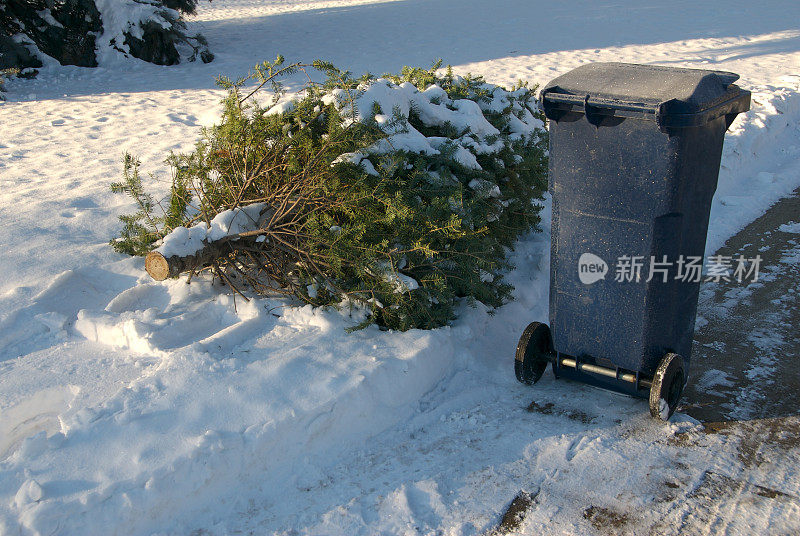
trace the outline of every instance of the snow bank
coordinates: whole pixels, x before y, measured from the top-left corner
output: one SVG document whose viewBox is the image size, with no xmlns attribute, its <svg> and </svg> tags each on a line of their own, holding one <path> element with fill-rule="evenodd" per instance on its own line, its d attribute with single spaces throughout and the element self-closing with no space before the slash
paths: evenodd
<svg viewBox="0 0 800 536">
<path fill-rule="evenodd" d="M 705 252 L 706 256 L 711 255 L 724 244 L 726 240 L 762 214 L 775 202 L 791 193 L 800 186 L 797 163 L 800 158 L 800 140 L 798 136 L 798 126 L 800 122 L 800 75 L 793 74 L 780 77 L 780 84 L 768 85 L 757 85 L 752 88 L 751 110 L 747 113 L 739 115 L 727 133 L 725 139 L 718 186 L 713 201 Z M 764 171 L 765 162 L 774 162 L 780 166 L 776 169 L 770 165 L 770 171 Z"/>
<path fill-rule="evenodd" d="M 276 304 L 264 300 L 233 304 L 233 298 L 214 289 L 197 290 L 177 281 L 164 284 L 148 283 L 124 291 L 109 302 L 104 311 L 79 310 L 75 329 L 91 340 L 158 359 L 98 406 L 59 410 L 58 426 L 47 433 L 3 440 L 4 450 L 0 455 L 0 508 L 18 521 L 4 527 L 6 531 L 22 530 L 40 534 L 89 532 L 108 534 L 151 534 L 169 525 L 171 532 L 192 528 L 199 516 L 212 525 L 219 510 L 216 498 L 237 487 L 279 486 L 297 488 L 315 485 L 314 474 L 307 471 L 305 460 L 330 457 L 409 416 L 421 398 L 452 368 L 455 351 L 451 340 L 463 337 L 463 329 L 384 335 L 375 328 L 347 336 L 344 329 L 358 321 L 347 312 L 325 312 L 309 307 L 285 309 L 279 319 L 269 312 Z M 4 412 L 0 421 L 11 436 L 32 415 L 19 404 L 14 412 Z"/>
</svg>

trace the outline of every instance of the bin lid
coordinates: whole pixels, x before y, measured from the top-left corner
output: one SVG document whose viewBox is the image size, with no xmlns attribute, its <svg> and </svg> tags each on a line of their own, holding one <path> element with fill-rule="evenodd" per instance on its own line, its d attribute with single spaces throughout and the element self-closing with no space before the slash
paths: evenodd
<svg viewBox="0 0 800 536">
<path fill-rule="evenodd" d="M 750 92 L 740 88 L 733 83 L 740 77 L 730 72 L 620 63 L 591 63 L 579 67 L 551 81 L 542 91 L 541 98 L 545 113 L 549 118 L 557 121 L 564 111 L 572 111 L 621 117 L 638 117 L 657 121 L 660 127 L 687 127 L 700 126 L 722 115 L 729 115 L 729 125 L 736 114 L 749 110 Z"/>
</svg>

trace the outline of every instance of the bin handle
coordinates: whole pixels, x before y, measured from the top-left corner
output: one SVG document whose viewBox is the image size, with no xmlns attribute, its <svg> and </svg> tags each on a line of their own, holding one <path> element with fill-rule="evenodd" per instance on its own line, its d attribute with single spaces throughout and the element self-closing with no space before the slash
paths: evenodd
<svg viewBox="0 0 800 536">
<path fill-rule="evenodd" d="M 584 106 L 587 101 L 591 100 L 590 105 L 595 108 L 602 109 L 609 109 L 621 111 L 637 112 L 645 114 L 654 114 L 657 110 L 660 104 L 637 103 L 623 102 L 607 99 L 598 98 L 591 95 L 582 96 L 549 91 L 542 95 L 541 99 L 546 102 L 550 102 L 556 104 L 562 104 Z"/>
<path fill-rule="evenodd" d="M 589 101 L 591 95 L 586 95 L 583 101 L 584 114 L 588 122 L 596 127 L 599 127 L 603 121 L 603 116 L 600 111 L 601 107 L 592 105 Z"/>
<path fill-rule="evenodd" d="M 586 111 L 587 106 L 596 110 L 602 109 L 627 112 L 632 112 L 644 114 L 656 114 L 661 106 L 657 104 L 637 103 L 621 102 L 609 99 L 598 98 L 588 94 L 584 96 L 564 93 L 559 93 L 549 90 L 542 94 L 541 99 L 545 111 L 548 117 L 552 119 L 555 111 L 547 104 L 561 104 L 579 107 L 576 112 Z"/>
</svg>

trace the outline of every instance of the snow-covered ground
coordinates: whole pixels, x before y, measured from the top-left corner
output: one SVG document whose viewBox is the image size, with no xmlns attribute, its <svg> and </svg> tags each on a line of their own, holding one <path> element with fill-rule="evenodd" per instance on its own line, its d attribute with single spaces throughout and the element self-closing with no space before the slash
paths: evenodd
<svg viewBox="0 0 800 536">
<path fill-rule="evenodd" d="M 753 91 L 752 111 L 736 120 L 727 137 L 707 248 L 708 253 L 800 185 L 800 5 L 794 2 L 624 0 L 616 3 L 451 0 L 341 1 L 222 0 L 202 4 L 194 24 L 208 37 L 216 61 L 163 68 L 132 60 L 109 59 L 97 69 L 46 67 L 36 80 L 9 82 L 8 102 L 0 104 L 0 492 L 0 534 L 480 534 L 496 526 L 505 507 L 520 490 L 533 495 L 536 505 L 519 529 L 526 534 L 580 534 L 595 531 L 654 533 L 797 533 L 800 529 L 800 449 L 754 446 L 763 463 L 748 458 L 749 424 L 712 433 L 681 413 L 664 427 L 648 418 L 645 402 L 553 379 L 550 373 L 532 389 L 515 382 L 511 361 L 518 337 L 529 321 L 547 319 L 549 228 L 522 241 L 515 253 L 515 300 L 490 317 L 483 308 L 467 309 L 451 328 L 393 334 L 372 328 L 347 335 L 343 329 L 356 322 L 347 313 L 288 307 L 277 299 L 259 299 L 246 303 L 207 282 L 153 282 L 144 273 L 142 260 L 116 255 L 106 243 L 120 228 L 116 216 L 131 209 L 128 199 L 110 194 L 108 183 L 119 178 L 123 150 L 138 154 L 154 188 L 166 189 L 164 159 L 170 150 L 190 150 L 202 125 L 214 123 L 222 93 L 212 85 L 215 74 L 240 75 L 256 62 L 282 53 L 290 60 L 324 58 L 358 73 L 396 71 L 404 64 L 427 65 L 440 56 L 458 72 L 482 74 L 491 82 L 509 84 L 520 77 L 539 84 L 588 61 L 625 61 L 728 70 L 740 73 L 742 86 Z"/>
</svg>

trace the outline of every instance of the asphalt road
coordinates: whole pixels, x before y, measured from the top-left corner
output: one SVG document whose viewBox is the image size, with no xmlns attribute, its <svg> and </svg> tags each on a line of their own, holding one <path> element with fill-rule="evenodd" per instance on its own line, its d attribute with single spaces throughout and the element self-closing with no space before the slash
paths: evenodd
<svg viewBox="0 0 800 536">
<path fill-rule="evenodd" d="M 717 253 L 735 258 L 761 256 L 760 276 L 758 282 L 746 284 L 735 280 L 705 283 L 702 288 L 698 312 L 701 326 L 696 330 L 690 370 L 690 381 L 684 394 L 683 411 L 703 422 L 736 422 L 793 417 L 800 415 L 800 188 L 793 195 L 778 202 L 767 212 L 729 240 Z"/>
</svg>

